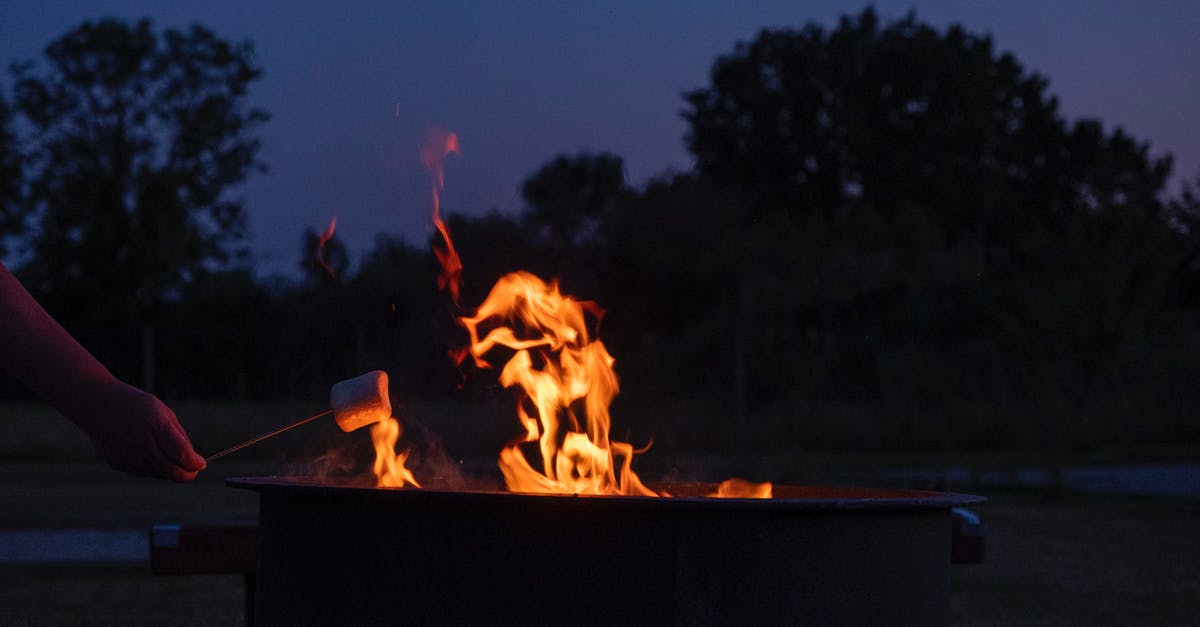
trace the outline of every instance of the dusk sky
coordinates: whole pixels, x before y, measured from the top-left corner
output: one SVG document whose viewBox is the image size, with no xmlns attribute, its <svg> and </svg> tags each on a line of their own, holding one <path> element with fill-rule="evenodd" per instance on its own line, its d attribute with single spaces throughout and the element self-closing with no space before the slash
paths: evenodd
<svg viewBox="0 0 1200 627">
<path fill-rule="evenodd" d="M 811 20 L 830 27 L 840 14 L 859 11 L 864 5 L 825 1 L 536 3 L 296 2 L 0 1 L 0 63 L 38 57 L 51 40 L 87 19 L 152 17 L 158 27 L 182 27 L 197 21 L 228 39 L 253 41 L 264 76 L 251 91 L 251 102 L 271 112 L 272 120 L 260 130 L 269 174 L 252 178 L 243 188 L 258 273 L 296 275 L 301 235 L 306 227 L 323 228 L 336 213 L 339 233 L 356 261 L 378 232 L 398 234 L 417 244 L 429 234 L 429 179 L 421 167 L 418 150 L 427 127 L 436 124 L 459 134 L 463 155 L 448 162 L 443 210 L 473 213 L 519 210 L 518 184 L 543 163 L 562 152 L 607 151 L 624 158 L 628 180 L 637 185 L 657 174 L 692 167 L 683 145 L 682 91 L 704 86 L 713 60 L 766 27 L 798 27 Z M 884 19 L 901 17 L 910 9 L 939 28 L 958 22 L 974 33 L 991 33 L 998 51 L 1011 51 L 1027 68 L 1047 76 L 1067 118 L 1099 117 L 1110 130 L 1119 124 L 1136 138 L 1151 141 L 1154 154 L 1175 156 L 1173 188 L 1200 175 L 1200 2 L 909 1 L 875 3 Z"/>
</svg>

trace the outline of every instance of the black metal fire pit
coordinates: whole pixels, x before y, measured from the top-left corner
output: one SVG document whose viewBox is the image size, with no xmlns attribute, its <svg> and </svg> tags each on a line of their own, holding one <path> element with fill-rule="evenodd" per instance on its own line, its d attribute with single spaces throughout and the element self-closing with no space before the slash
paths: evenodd
<svg viewBox="0 0 1200 627">
<path fill-rule="evenodd" d="M 712 487 L 696 484 L 660 487 L 678 496 L 670 498 L 523 495 L 489 490 L 453 492 L 356 487 L 297 477 L 231 478 L 228 485 L 260 492 L 260 557 L 257 585 L 257 625 L 399 624 L 414 625 L 540 625 L 561 622 L 571 625 L 944 625 L 949 622 L 950 508 L 984 501 L 981 497 L 924 491 L 777 486 L 772 500 L 700 498 Z"/>
</svg>

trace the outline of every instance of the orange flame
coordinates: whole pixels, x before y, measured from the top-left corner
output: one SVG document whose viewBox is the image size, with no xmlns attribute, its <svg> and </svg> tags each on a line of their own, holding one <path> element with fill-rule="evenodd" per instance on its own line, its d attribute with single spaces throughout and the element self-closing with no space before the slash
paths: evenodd
<svg viewBox="0 0 1200 627">
<path fill-rule="evenodd" d="M 630 467 L 635 452 L 631 444 L 610 440 L 609 404 L 619 389 L 612 358 L 601 341 L 589 338 L 583 303 L 561 294 L 556 284 L 548 284 L 530 273 L 521 271 L 506 275 L 497 282 L 474 316 L 460 319 L 471 336 L 471 353 L 480 368 L 491 367 L 484 357 L 497 345 L 516 351 L 502 368 L 499 381 L 506 387 L 518 386 L 523 392 L 517 412 L 527 434 L 501 451 L 499 466 L 511 491 L 575 494 L 659 495 L 645 486 Z M 531 467 L 519 445 L 537 441 L 543 466 L 540 472 Z M 520 325 L 520 331 L 504 325 L 510 323 Z M 480 329 L 490 327 L 486 335 L 480 338 Z"/>
<path fill-rule="evenodd" d="M 521 389 L 517 410 L 525 435 L 501 450 L 498 463 L 509 491 L 564 494 L 666 496 L 647 487 L 631 468 L 634 455 L 644 452 L 625 442 L 611 440 L 609 406 L 619 389 L 613 361 L 604 344 L 590 335 L 586 315 L 590 315 L 598 325 L 605 312 L 593 301 L 579 301 L 561 293 L 556 282 L 548 284 L 530 272 L 518 271 L 500 278 L 473 316 L 458 318 L 470 336 L 470 347 L 449 352 L 458 364 L 470 354 L 478 368 L 492 368 L 486 356 L 499 346 L 513 352 L 498 376 L 502 386 Z M 457 135 L 434 129 L 422 149 L 423 162 L 433 177 L 433 219 L 446 247 L 434 250 L 443 269 L 438 280 L 439 289 L 448 289 L 457 306 L 462 266 L 440 213 L 440 193 L 444 184 L 444 157 L 459 152 Z M 377 456 L 374 468 L 378 485 L 401 487 L 406 483 L 420 487 L 404 465 L 408 454 L 393 452 L 401 430 L 398 422 L 390 418 L 371 427 Z M 772 485 L 729 479 L 708 496 L 724 498 L 771 498 Z M 540 453 L 542 470 L 533 469 L 521 447 L 536 442 Z"/>
<path fill-rule="evenodd" d="M 333 237 L 336 227 L 336 215 L 333 216 L 329 225 L 324 233 L 320 235 L 315 255 L 317 261 L 331 277 L 336 278 L 334 270 L 324 257 L 324 249 L 326 245 Z"/>
<path fill-rule="evenodd" d="M 707 496 L 717 498 L 763 498 L 768 499 L 772 498 L 773 486 L 771 482 L 755 483 L 737 478 L 731 478 L 719 484 L 717 490 Z"/>
<path fill-rule="evenodd" d="M 421 150 L 422 160 L 425 167 L 432 175 L 432 218 L 435 226 L 442 237 L 445 248 L 434 251 L 442 270 L 438 278 L 438 289 L 448 290 L 456 306 L 459 301 L 462 271 L 462 264 L 454 247 L 447 228 L 440 215 L 440 194 L 444 186 L 444 160 L 450 154 L 460 154 L 457 135 L 440 129 L 431 129 Z"/>
<path fill-rule="evenodd" d="M 448 230 L 440 216 L 440 193 L 444 186 L 444 160 L 447 155 L 459 152 L 457 135 L 433 128 L 421 150 L 423 164 L 432 176 L 432 215 L 434 224 L 442 236 L 445 250 L 435 248 L 435 253 L 442 268 L 438 281 L 439 289 L 448 289 L 457 306 L 461 279 L 462 265 L 451 241 Z M 407 484 L 417 487 L 421 487 L 406 466 L 408 451 L 396 452 L 395 447 L 402 432 L 399 422 L 393 418 L 372 425 L 371 433 L 376 455 L 373 469 L 378 487 L 402 487 Z M 327 235 L 332 236 L 333 228 L 332 223 Z M 327 238 L 322 237 L 322 247 Z"/>
<path fill-rule="evenodd" d="M 376 453 L 373 470 L 376 477 L 376 486 L 381 487 L 403 487 L 406 483 L 419 488 L 420 486 L 413 476 L 411 472 L 405 465 L 408 455 L 407 451 L 395 453 L 395 445 L 401 434 L 402 430 L 398 421 L 394 418 L 388 418 L 371 426 L 371 434 Z"/>
</svg>

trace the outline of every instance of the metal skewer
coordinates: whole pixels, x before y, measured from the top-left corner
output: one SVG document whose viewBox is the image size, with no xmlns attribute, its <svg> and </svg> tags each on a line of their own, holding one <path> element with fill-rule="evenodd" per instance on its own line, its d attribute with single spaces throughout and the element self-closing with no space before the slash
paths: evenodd
<svg viewBox="0 0 1200 627">
<path fill-rule="evenodd" d="M 332 413 L 331 409 L 304 419 L 292 424 L 284 426 L 241 443 L 214 454 L 205 458 L 206 463 L 216 460 L 254 444 L 287 431 L 305 424 Z"/>
</svg>

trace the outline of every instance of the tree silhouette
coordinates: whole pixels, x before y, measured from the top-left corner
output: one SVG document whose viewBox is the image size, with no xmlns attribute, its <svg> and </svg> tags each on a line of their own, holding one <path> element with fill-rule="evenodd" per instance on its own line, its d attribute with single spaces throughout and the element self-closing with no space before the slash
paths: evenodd
<svg viewBox="0 0 1200 627">
<path fill-rule="evenodd" d="M 774 395 L 803 383 L 786 372 L 802 372 L 814 359 L 844 374 L 818 389 L 862 398 L 893 394 L 892 403 L 912 421 L 919 412 L 954 398 L 970 399 L 996 373 L 981 367 L 975 380 L 956 390 L 964 363 L 995 364 L 1025 395 L 1045 401 L 1033 418 L 1036 425 L 1055 425 L 1048 437 L 1061 449 L 1066 431 L 1084 432 L 1086 402 L 1098 381 L 1116 375 L 1132 341 L 1145 329 L 1168 275 L 1182 253 L 1181 231 L 1174 229 L 1161 197 L 1171 159 L 1149 157 L 1149 146 L 1091 120 L 1066 122 L 1042 77 L 1025 71 L 1011 55 L 995 53 L 990 39 L 952 26 L 942 33 L 911 16 L 885 24 L 869 9 L 826 30 L 813 24 L 799 30 L 765 30 L 713 64 L 710 86 L 686 93 L 687 142 L 703 178 L 748 200 L 737 212 L 742 259 L 739 329 L 752 329 L 746 367 L 751 380 L 775 377 Z"/>
<path fill-rule="evenodd" d="M 1172 200 L 1170 209 L 1172 218 L 1181 230 L 1191 235 L 1187 249 L 1180 262 L 1173 270 L 1174 282 L 1176 286 L 1175 303 L 1200 314 L 1200 175 L 1185 185 L 1179 197 Z"/>
<path fill-rule="evenodd" d="M 199 269 L 230 259 L 230 244 L 243 236 L 243 206 L 230 190 L 261 165 L 257 159 L 259 142 L 252 134 L 267 114 L 245 104 L 248 87 L 261 73 L 253 64 L 250 43 L 229 44 L 201 26 L 156 32 L 147 19 L 130 24 L 110 19 L 81 24 L 46 47 L 44 67 L 27 62 L 13 66 L 16 108 L 32 129 L 27 140 L 27 200 L 35 226 L 30 239 L 31 259 L 22 273 L 28 285 L 68 320 L 142 321 L 146 340 L 154 316 Z M 152 349 L 143 355 L 144 374 L 152 375 Z"/>
<path fill-rule="evenodd" d="M 562 155 L 549 162 L 524 181 L 521 190 L 528 207 L 522 217 L 547 240 L 551 249 L 565 251 L 579 244 L 593 232 L 597 224 L 626 191 L 622 159 L 609 154 L 584 154 L 571 157 Z"/>
<path fill-rule="evenodd" d="M 11 127 L 13 112 L 7 101 L 0 93 L 0 259 L 6 255 L 6 238 L 23 233 L 24 216 L 21 210 L 19 196 L 21 172 L 21 160 L 18 153 L 16 137 Z"/>
<path fill-rule="evenodd" d="M 688 143 L 701 173 L 718 183 L 752 193 L 757 200 L 791 212 L 854 213 L 862 229 L 874 222 L 898 236 L 927 237 L 917 230 L 921 219 L 907 214 L 926 209 L 947 226 L 978 226 L 982 217 L 1009 211 L 1014 204 L 1035 199 L 1044 205 L 1056 191 L 1048 172 L 1061 160 L 1062 135 L 1056 100 L 1045 95 L 1046 80 L 1035 74 L 1027 74 L 1010 54 L 995 55 L 991 40 L 951 26 L 944 35 L 910 17 L 882 26 L 873 9 L 867 9 L 855 18 L 844 17 L 831 32 L 812 24 L 801 30 L 764 30 L 755 40 L 718 59 L 711 72 L 712 86 L 687 93 Z"/>
<path fill-rule="evenodd" d="M 572 156 L 558 155 L 524 180 L 521 190 L 527 205 L 520 217 L 521 237 L 527 242 L 521 247 L 535 257 L 525 268 L 542 275 L 562 280 L 576 294 L 591 294 L 597 287 L 597 273 L 603 248 L 601 225 L 612 221 L 617 210 L 628 201 L 632 191 L 625 184 L 622 159 L 606 153 L 582 153 Z"/>
</svg>

